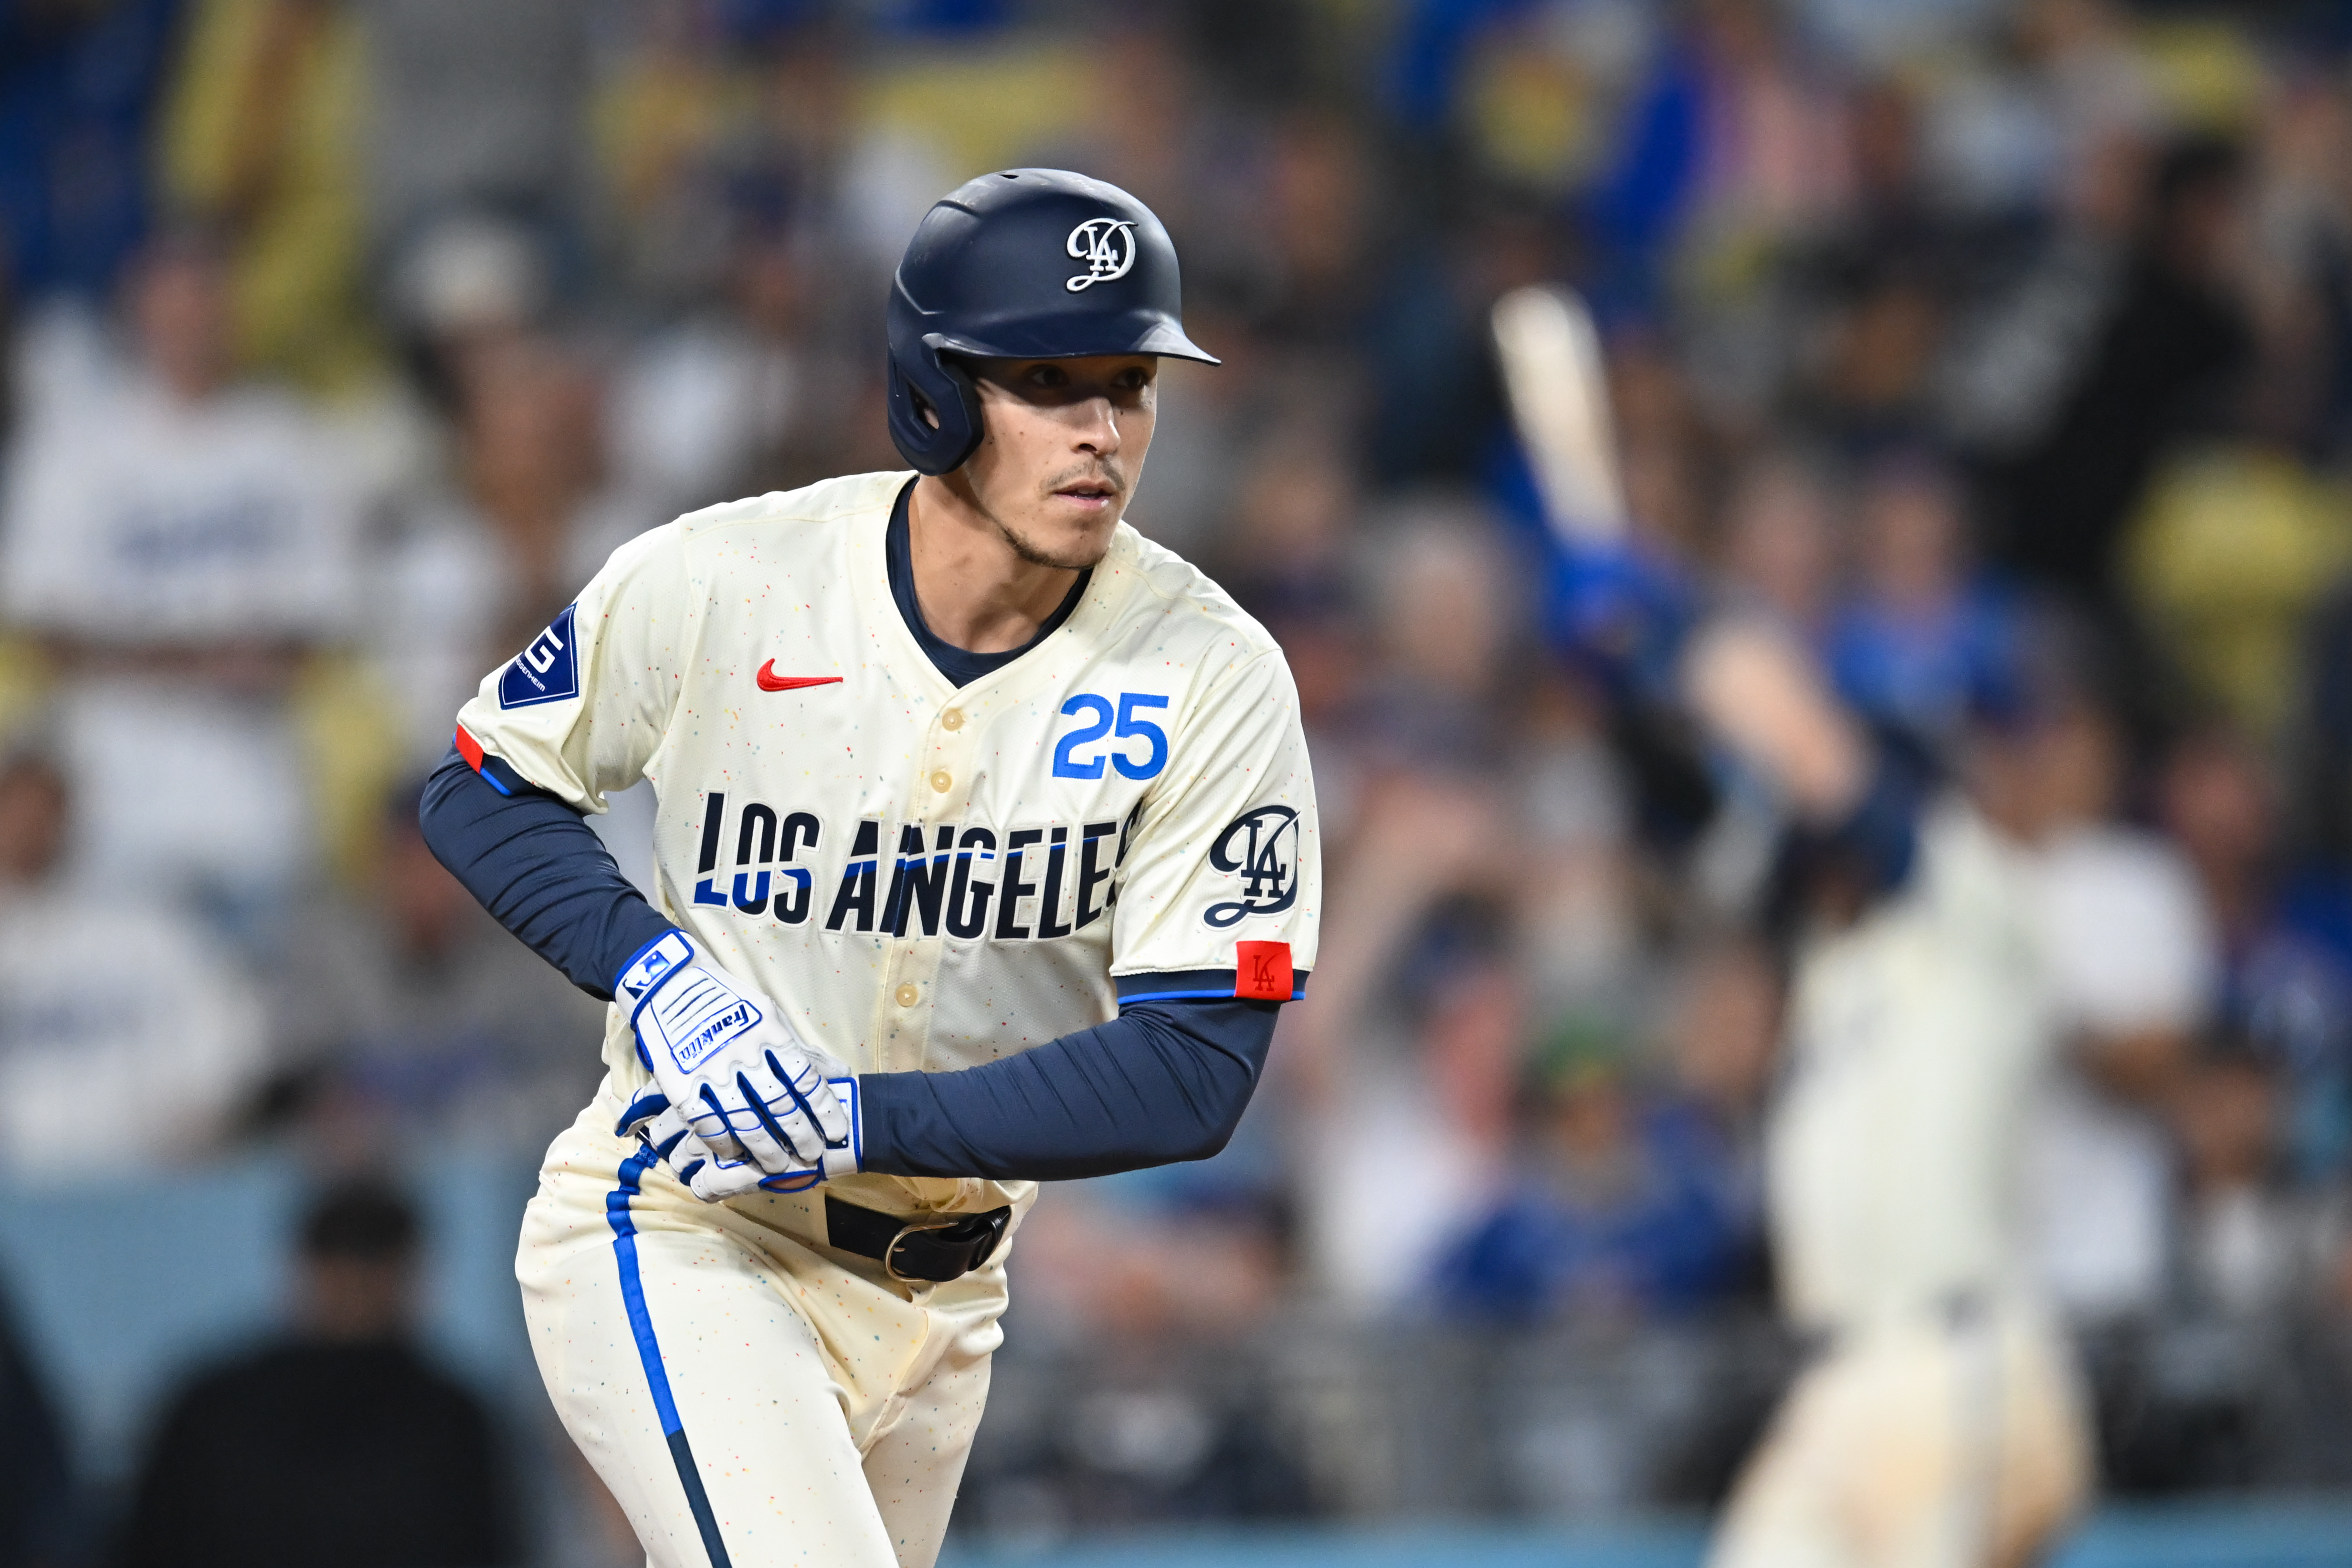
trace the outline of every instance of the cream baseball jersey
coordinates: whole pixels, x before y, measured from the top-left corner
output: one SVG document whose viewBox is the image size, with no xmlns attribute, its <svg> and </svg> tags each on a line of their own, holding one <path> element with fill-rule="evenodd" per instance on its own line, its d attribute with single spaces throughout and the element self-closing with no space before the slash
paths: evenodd
<svg viewBox="0 0 2352 1568">
<path fill-rule="evenodd" d="M 1181 995 L 1290 999 L 1314 961 L 1321 890 L 1314 795 L 1293 681 L 1272 638 L 1200 572 L 1122 524 L 1067 621 L 1015 660 L 961 689 L 936 669 L 905 622 L 888 585 L 885 528 L 908 473 L 856 476 L 690 513 L 624 546 L 530 648 L 488 678 L 459 716 L 459 748 L 497 756 L 531 782 L 587 812 L 644 778 L 656 791 L 656 904 L 728 968 L 774 998 L 795 1030 L 861 1071 L 948 1071 L 979 1065 L 1115 1017 L 1120 1000 Z M 839 1184 L 890 1206 L 983 1207 L 1020 1197 L 1028 1186 L 864 1176 Z M 625 1099 L 646 1081 L 625 1016 L 609 1013 L 604 1057 Z"/>
<path fill-rule="evenodd" d="M 1916 868 L 1906 887 L 1850 927 L 1801 951 L 1789 1017 L 1790 1078 L 1767 1129 L 1768 1199 L 1783 1293 L 1790 1316 L 1810 1326 L 1851 1329 L 1929 1309 L 1957 1291 L 2010 1291 L 2023 1284 L 2027 1262 L 2016 1188 L 2021 1135 L 2036 1088 L 2053 1061 L 2055 1040 L 2024 855 L 1966 803 L 1952 799 L 1922 816 Z"/>
</svg>

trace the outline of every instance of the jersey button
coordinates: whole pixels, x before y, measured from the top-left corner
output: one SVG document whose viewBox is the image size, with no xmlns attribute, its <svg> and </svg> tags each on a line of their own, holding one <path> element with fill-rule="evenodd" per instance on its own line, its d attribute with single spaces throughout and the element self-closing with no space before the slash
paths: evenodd
<svg viewBox="0 0 2352 1568">
<path fill-rule="evenodd" d="M 898 986 L 895 994 L 897 1004 L 902 1008 L 911 1008 L 916 1005 L 919 995 L 919 989 L 912 982 Z"/>
<path fill-rule="evenodd" d="M 965 721 L 961 709 L 952 707 L 944 711 L 940 716 L 941 727 L 950 731 L 961 730 Z"/>
<path fill-rule="evenodd" d="M 929 782 L 934 790 L 944 793 L 950 789 L 953 782 L 951 774 L 943 768 L 933 772 L 929 777 Z"/>
</svg>

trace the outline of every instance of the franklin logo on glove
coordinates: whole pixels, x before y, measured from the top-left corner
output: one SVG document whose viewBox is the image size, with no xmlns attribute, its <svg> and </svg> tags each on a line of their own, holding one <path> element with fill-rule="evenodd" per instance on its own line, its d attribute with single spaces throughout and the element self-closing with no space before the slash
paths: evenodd
<svg viewBox="0 0 2352 1568">
<path fill-rule="evenodd" d="M 764 1019 L 761 1011 L 746 999 L 714 983 L 677 987 L 680 994 L 673 998 L 666 993 L 656 1005 L 672 1059 L 682 1071 L 695 1071 L 718 1047 L 757 1026 Z"/>
</svg>

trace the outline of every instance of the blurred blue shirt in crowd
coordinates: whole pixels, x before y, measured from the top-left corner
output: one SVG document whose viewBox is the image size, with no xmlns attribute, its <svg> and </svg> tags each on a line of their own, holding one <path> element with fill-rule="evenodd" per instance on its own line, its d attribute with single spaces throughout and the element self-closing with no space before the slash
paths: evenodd
<svg viewBox="0 0 2352 1568">
<path fill-rule="evenodd" d="M 150 209 L 151 120 L 175 39 L 179 0 L 124 0 L 110 5 L 0 5 L 0 281 L 17 298 L 31 298 L 59 291 L 100 297 L 110 288 L 119 267 L 145 232 Z"/>
</svg>

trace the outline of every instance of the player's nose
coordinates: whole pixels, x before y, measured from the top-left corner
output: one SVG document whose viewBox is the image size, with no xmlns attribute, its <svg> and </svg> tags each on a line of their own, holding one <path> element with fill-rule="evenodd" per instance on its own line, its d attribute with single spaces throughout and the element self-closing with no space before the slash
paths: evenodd
<svg viewBox="0 0 2352 1568">
<path fill-rule="evenodd" d="M 1086 399 L 1072 405 L 1075 417 L 1071 435 L 1075 450 L 1103 456 L 1114 455 L 1120 448 L 1122 438 L 1117 409 L 1108 397 L 1104 396 Z"/>
</svg>

